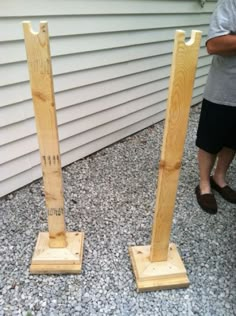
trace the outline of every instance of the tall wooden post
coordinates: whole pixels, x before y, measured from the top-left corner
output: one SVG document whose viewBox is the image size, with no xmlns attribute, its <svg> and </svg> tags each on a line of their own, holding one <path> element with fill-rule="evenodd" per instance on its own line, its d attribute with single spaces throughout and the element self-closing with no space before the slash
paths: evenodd
<svg viewBox="0 0 236 316">
<path fill-rule="evenodd" d="M 58 135 L 54 93 L 53 89 L 53 85 L 51 61 L 48 32 L 47 22 L 40 22 L 40 32 L 36 33 L 32 31 L 30 22 L 23 22 L 25 42 L 28 64 L 32 95 L 34 106 L 35 117 L 40 153 L 44 186 L 46 205 L 48 216 L 48 225 L 49 233 L 40 233 L 32 261 L 31 270 L 32 273 L 55 273 L 80 272 L 82 259 L 83 233 L 67 233 L 65 226 L 63 186 Z"/>
<path fill-rule="evenodd" d="M 175 245 L 169 243 L 175 202 L 179 175 L 184 147 L 193 88 L 198 58 L 198 54 L 201 40 L 201 31 L 193 31 L 189 42 L 185 43 L 185 32 L 176 30 L 176 34 L 174 47 L 169 92 L 161 158 L 159 171 L 157 195 L 152 235 L 151 245 L 132 247 L 129 249 L 137 283 L 138 290 L 143 291 L 188 286 L 189 282 L 185 268 Z"/>
</svg>

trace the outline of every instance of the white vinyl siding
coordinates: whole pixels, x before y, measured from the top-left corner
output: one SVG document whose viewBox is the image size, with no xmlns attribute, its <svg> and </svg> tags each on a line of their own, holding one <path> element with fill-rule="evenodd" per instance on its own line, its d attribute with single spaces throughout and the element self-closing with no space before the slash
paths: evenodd
<svg viewBox="0 0 236 316">
<path fill-rule="evenodd" d="M 200 102 L 211 59 L 207 54 L 204 45 L 210 16 L 217 2 L 208 1 L 202 9 L 198 1 L 173 1 L 126 0 L 120 1 L 111 0 L 103 1 L 77 0 L 34 1 L 13 0 L 9 1 L 0 1 L 0 27 L 2 31 L 0 37 L 0 197 L 40 177 L 41 171 L 28 72 L 21 22 L 25 20 L 31 21 L 34 31 L 38 31 L 39 21 L 48 20 L 54 80 L 54 84 L 62 161 L 63 166 L 77 160 L 163 119 L 165 114 L 174 35 L 176 29 L 183 29 L 189 38 L 192 29 L 203 30 L 202 46 L 200 52 L 192 104 Z"/>
</svg>

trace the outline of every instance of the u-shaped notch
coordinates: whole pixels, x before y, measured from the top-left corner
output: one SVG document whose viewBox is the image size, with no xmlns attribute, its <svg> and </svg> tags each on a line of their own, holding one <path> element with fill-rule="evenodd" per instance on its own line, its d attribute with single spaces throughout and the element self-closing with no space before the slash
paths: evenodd
<svg viewBox="0 0 236 316">
<path fill-rule="evenodd" d="M 176 30 L 176 38 L 178 42 L 182 42 L 187 46 L 189 47 L 196 44 L 199 45 L 197 44 L 201 41 L 202 31 L 198 30 L 192 30 L 191 34 L 191 38 L 186 42 L 185 41 L 186 34 L 185 31 L 181 30 Z"/>
<path fill-rule="evenodd" d="M 39 31 L 37 32 L 35 32 L 32 28 L 31 22 L 29 21 L 23 21 L 22 23 L 24 31 L 25 34 L 29 33 L 33 35 L 38 35 L 46 33 L 48 33 L 48 22 L 46 21 L 40 21 L 39 27 Z"/>
</svg>

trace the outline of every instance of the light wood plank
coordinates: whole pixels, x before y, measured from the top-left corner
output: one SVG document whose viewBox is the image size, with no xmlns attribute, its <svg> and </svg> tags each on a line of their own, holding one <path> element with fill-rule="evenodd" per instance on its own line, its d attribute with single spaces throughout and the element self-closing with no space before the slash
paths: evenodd
<svg viewBox="0 0 236 316">
<path fill-rule="evenodd" d="M 25 41 L 32 95 L 34 106 L 35 118 L 37 130 L 43 176 L 46 205 L 48 212 L 49 246 L 56 248 L 62 248 L 67 246 L 65 231 L 64 206 L 63 187 L 59 146 L 56 115 L 51 66 L 49 41 L 47 23 L 42 21 L 40 24 L 40 30 L 38 34 L 32 31 L 30 22 L 23 22 Z"/>
<path fill-rule="evenodd" d="M 176 36 L 173 54 L 172 69 L 170 83 L 166 117 L 161 157 L 159 170 L 158 185 L 152 236 L 150 259 L 152 262 L 163 261 L 167 260 L 168 254 L 169 242 L 173 216 L 177 187 L 183 152 L 191 101 L 198 58 L 199 49 L 201 37 L 201 32 L 193 31 L 191 40 L 185 44 L 185 33 L 182 31 L 177 31 Z"/>
</svg>

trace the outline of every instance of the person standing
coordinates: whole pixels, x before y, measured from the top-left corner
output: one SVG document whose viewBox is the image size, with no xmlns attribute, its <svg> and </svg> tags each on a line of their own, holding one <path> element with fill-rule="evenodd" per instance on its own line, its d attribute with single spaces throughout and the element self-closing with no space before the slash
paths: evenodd
<svg viewBox="0 0 236 316">
<path fill-rule="evenodd" d="M 236 0 L 220 0 L 212 16 L 206 43 L 207 50 L 209 54 L 214 55 L 212 61 L 204 93 L 196 141 L 196 145 L 199 149 L 198 154 L 200 181 L 199 185 L 196 187 L 195 192 L 198 203 L 203 210 L 211 214 L 217 214 L 217 203 L 213 193 L 212 189 L 218 192 L 226 200 L 231 203 L 236 203 L 236 191 L 229 186 L 226 181 L 226 174 L 229 167 L 234 158 L 236 151 Z M 211 175 L 214 165 L 216 165 L 213 174 Z"/>
</svg>

